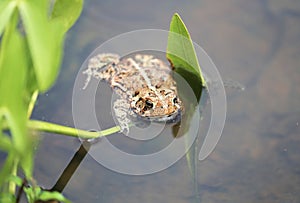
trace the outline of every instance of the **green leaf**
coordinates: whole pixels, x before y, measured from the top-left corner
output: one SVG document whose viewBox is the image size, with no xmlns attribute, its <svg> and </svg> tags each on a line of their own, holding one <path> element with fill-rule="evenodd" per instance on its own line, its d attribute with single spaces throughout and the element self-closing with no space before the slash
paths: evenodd
<svg viewBox="0 0 300 203">
<path fill-rule="evenodd" d="M 56 200 L 61 202 L 70 203 L 70 202 L 71 201 L 66 198 L 60 193 L 56 191 L 45 191 L 43 190 L 39 187 L 27 187 L 29 188 L 24 188 L 24 190 L 26 194 L 27 198 L 29 202 L 36 202 L 37 200 L 46 201 L 52 200 Z"/>
<path fill-rule="evenodd" d="M 202 87 L 206 85 L 203 77 L 201 71 L 191 38 L 187 29 L 180 17 L 176 12 L 171 20 L 170 27 L 170 31 L 168 36 L 167 57 L 175 71 L 187 80 L 191 86 L 197 98 L 200 98 Z"/>
<path fill-rule="evenodd" d="M 39 187 L 24 187 L 24 191 L 26 195 L 27 199 L 29 203 L 34 203 L 36 199 L 36 198 L 39 194 L 41 192 L 41 188 Z"/>
<path fill-rule="evenodd" d="M 0 185 L 1 190 L 0 190 L 2 193 L 3 188 L 1 188 L 1 187 L 5 182 L 7 177 L 10 175 L 14 165 L 14 160 L 15 154 L 14 152 L 10 152 L 7 157 L 5 161 L 2 166 L 0 173 Z"/>
<path fill-rule="evenodd" d="M 1 194 L 0 195 L 0 202 L 3 203 L 1 202 L 6 203 L 15 203 L 16 201 L 16 199 L 14 195 L 9 193 L 3 193 Z"/>
<path fill-rule="evenodd" d="M 80 15 L 82 10 L 83 4 L 83 0 L 56 0 L 54 6 L 51 17 L 53 20 L 57 20 L 62 21 L 63 24 L 65 29 L 65 32 L 72 27 Z"/>
<path fill-rule="evenodd" d="M 7 0 L 4 0 L 0 1 L 0 37 L 4 29 L 12 14 L 16 7 L 16 1 Z"/>
<path fill-rule="evenodd" d="M 23 168 L 24 172 L 27 177 L 30 177 L 32 172 L 32 158 L 30 155 L 32 149 L 31 145 L 31 141 L 28 136 L 26 122 L 27 124 L 27 106 L 24 100 L 23 96 L 26 90 L 26 76 L 28 67 L 28 63 L 26 51 L 26 44 L 24 39 L 16 29 L 18 15 L 15 13 L 13 18 L 6 29 L 1 42 L 0 63 L 0 115 L 2 124 L 5 121 L 12 135 L 12 143 L 16 152 L 16 156 L 20 157 L 21 164 L 26 161 L 26 168 L 24 165 Z"/>
<path fill-rule="evenodd" d="M 192 140 L 194 142 L 186 154 L 187 163 L 193 179 L 195 192 L 198 194 L 198 187 L 196 177 L 196 168 L 197 164 L 196 160 L 195 155 L 197 151 L 197 142 L 196 144 L 198 138 L 190 140 L 192 136 L 188 132 L 190 126 L 191 120 L 196 111 L 198 111 L 198 107 L 203 87 L 205 86 L 205 81 L 202 74 L 191 38 L 189 33 L 186 27 L 180 17 L 176 12 L 171 20 L 170 27 L 170 31 L 168 36 L 167 57 L 175 71 L 180 75 L 188 82 L 194 93 L 197 99 L 196 102 L 191 99 L 191 95 L 183 88 L 178 84 L 178 91 L 181 98 L 186 99 L 186 101 L 184 101 L 186 109 L 181 122 L 182 133 L 188 133 L 184 135 L 186 147 L 188 146 Z M 195 196 L 198 198 L 198 195 Z"/>
<path fill-rule="evenodd" d="M 0 133 L 0 141 L 1 139 L 0 144 L 0 149 L 4 151 L 8 152 L 13 149 L 12 143 L 10 138 L 7 136 L 1 133 L 3 132 L 0 132 Z"/>
<path fill-rule="evenodd" d="M 20 187 L 21 186 L 23 182 L 22 178 L 18 177 L 19 176 L 9 175 L 6 180 L 7 181 L 11 181 L 15 183 L 16 185 Z"/>
<path fill-rule="evenodd" d="M 64 27 L 61 22 L 57 21 L 49 21 L 47 16 L 48 10 L 48 1 L 44 0 L 24 0 L 19 3 L 19 8 L 22 19 L 27 36 L 28 40 L 29 48 L 38 84 L 39 89 L 43 92 L 50 88 L 57 76 L 61 60 L 63 44 L 64 31 Z"/>
<path fill-rule="evenodd" d="M 53 192 L 47 191 L 42 191 L 38 197 L 37 199 L 40 200 L 44 201 L 51 200 L 56 200 L 61 202 L 70 203 L 70 200 L 69 200 L 62 195 L 61 193 L 54 191 Z"/>
</svg>

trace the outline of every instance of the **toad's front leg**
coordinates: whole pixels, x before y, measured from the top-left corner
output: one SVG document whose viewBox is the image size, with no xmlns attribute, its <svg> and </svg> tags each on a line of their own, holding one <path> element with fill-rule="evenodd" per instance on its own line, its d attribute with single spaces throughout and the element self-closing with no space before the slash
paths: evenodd
<svg viewBox="0 0 300 203">
<path fill-rule="evenodd" d="M 130 106 L 127 100 L 123 99 L 118 99 L 114 102 L 113 107 L 113 108 L 116 118 L 116 119 L 121 128 L 121 132 L 127 135 L 128 135 L 129 131 L 129 127 L 130 119 L 128 118 L 130 110 Z"/>
</svg>

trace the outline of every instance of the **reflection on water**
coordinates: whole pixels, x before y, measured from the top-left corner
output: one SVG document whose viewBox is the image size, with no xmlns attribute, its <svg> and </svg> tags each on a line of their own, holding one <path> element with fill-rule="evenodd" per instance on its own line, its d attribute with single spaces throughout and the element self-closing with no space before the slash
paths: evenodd
<svg viewBox="0 0 300 203">
<path fill-rule="evenodd" d="M 124 32 L 136 29 L 151 28 L 168 29 L 168 24 L 174 12 L 179 12 L 191 33 L 193 39 L 205 49 L 214 61 L 223 78 L 230 78 L 240 82 L 246 87 L 244 92 L 227 89 L 227 98 L 228 102 L 227 119 L 221 139 L 213 153 L 206 160 L 197 163 L 197 177 L 199 193 L 201 202 L 300 202 L 300 197 L 297 193 L 300 189 L 300 132 L 299 125 L 300 75 L 299 62 L 300 40 L 300 5 L 298 1 L 267 1 L 239 1 L 229 0 L 222 5 L 216 1 L 188 2 L 151 2 L 131 0 L 121 6 L 116 1 L 102 2 L 86 1 L 85 8 L 82 17 L 67 38 L 65 59 L 58 83 L 49 93 L 49 97 L 41 97 L 34 115 L 37 119 L 44 117 L 55 122 L 72 125 L 71 98 L 73 81 L 81 64 L 92 50 L 109 38 Z M 83 161 L 64 190 L 65 195 L 75 202 L 195 202 L 195 195 L 193 182 L 185 157 L 166 170 L 155 174 L 140 177 L 122 175 L 108 170 L 87 156 Z M 45 135 L 37 154 L 36 167 L 36 177 L 39 183 L 48 188 L 53 186 L 56 178 L 67 164 L 79 145 L 79 141 L 59 136 Z M 110 139 L 120 140 L 120 134 L 115 134 Z M 209 107 L 204 114 L 209 116 Z M 126 143 L 130 149 L 130 143 Z"/>
</svg>

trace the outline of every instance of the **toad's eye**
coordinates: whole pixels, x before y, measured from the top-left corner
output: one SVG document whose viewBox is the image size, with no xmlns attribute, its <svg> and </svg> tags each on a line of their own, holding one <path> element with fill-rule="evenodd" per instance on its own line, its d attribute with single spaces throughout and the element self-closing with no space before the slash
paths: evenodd
<svg viewBox="0 0 300 203">
<path fill-rule="evenodd" d="M 153 108 L 153 104 L 150 100 L 146 100 L 145 103 L 145 107 L 149 109 Z"/>
</svg>

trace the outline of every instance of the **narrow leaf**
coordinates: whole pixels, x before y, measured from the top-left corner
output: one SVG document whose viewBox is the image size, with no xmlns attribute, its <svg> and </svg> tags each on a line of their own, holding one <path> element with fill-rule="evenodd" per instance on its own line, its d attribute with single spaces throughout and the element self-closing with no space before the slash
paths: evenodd
<svg viewBox="0 0 300 203">
<path fill-rule="evenodd" d="M 46 201 L 49 200 L 56 200 L 61 202 L 70 203 L 70 201 L 64 197 L 61 193 L 53 191 L 54 192 L 46 191 L 42 191 L 38 197 L 38 200 Z"/>
<path fill-rule="evenodd" d="M 2 167 L 0 173 L 0 188 L 2 189 L 1 187 L 4 182 L 5 182 L 7 177 L 10 175 L 13 168 L 14 162 L 14 155 L 16 155 L 12 152 L 10 153 L 9 153 L 6 159 L 2 165 Z M 1 201 L 1 197 L 0 199 Z"/>
<path fill-rule="evenodd" d="M 21 178 L 18 176 L 13 175 L 9 175 L 6 180 L 7 181 L 11 181 L 15 183 L 16 185 L 20 187 L 21 186 L 23 182 L 22 178 Z"/>
<path fill-rule="evenodd" d="M 188 92 L 187 94 L 185 89 L 178 86 L 178 91 L 182 98 L 186 98 L 185 107 L 187 107 L 183 118 L 181 122 L 181 127 L 184 133 L 188 133 L 184 137 L 185 143 L 187 148 L 192 141 L 194 142 L 188 150 L 186 154 L 187 163 L 193 179 L 195 192 L 198 194 L 198 188 L 196 176 L 197 164 L 195 161 L 195 155 L 197 151 L 197 144 L 191 135 L 188 131 L 190 127 L 191 120 L 196 111 L 198 111 L 198 107 L 202 91 L 203 86 L 205 86 L 205 82 L 202 74 L 191 38 L 189 33 L 186 27 L 180 17 L 176 12 L 171 21 L 170 26 L 170 30 L 168 38 L 167 57 L 176 72 L 184 78 L 188 82 L 194 93 L 197 99 L 196 104 L 191 98 L 191 96 Z M 196 196 L 197 200 L 198 198 L 197 194 Z"/>
<path fill-rule="evenodd" d="M 0 146 L 0 150 L 8 152 L 13 149 L 12 143 L 10 138 L 7 136 L 3 134 L 2 133 L 1 131 L 0 134 L 0 141 L 1 139 Z"/>
<path fill-rule="evenodd" d="M 0 1 L 0 37 L 4 29 L 12 14 L 16 7 L 16 1 L 7 0 L 4 0 Z"/>
<path fill-rule="evenodd" d="M 200 97 L 202 88 L 205 84 L 198 61 L 191 38 L 187 29 L 180 17 L 176 12 L 171 21 L 170 26 L 170 30 L 168 38 L 167 57 L 170 62 L 177 73 L 178 73 L 188 81 L 193 89 L 198 99 Z"/>
</svg>

